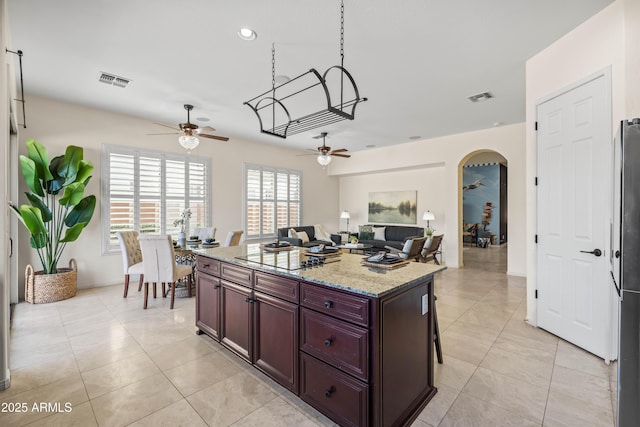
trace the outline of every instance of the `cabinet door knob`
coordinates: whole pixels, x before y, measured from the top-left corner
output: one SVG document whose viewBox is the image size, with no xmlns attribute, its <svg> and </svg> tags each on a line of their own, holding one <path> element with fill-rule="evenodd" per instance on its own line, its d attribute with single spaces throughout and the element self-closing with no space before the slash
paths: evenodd
<svg viewBox="0 0 640 427">
<path fill-rule="evenodd" d="M 331 308 L 332 304 L 332 302 L 330 301 L 325 301 L 324 306 L 327 308 Z"/>
<path fill-rule="evenodd" d="M 325 391 L 325 397 L 329 398 L 329 396 L 330 398 L 333 392 L 333 387 L 331 387 L 331 388 Z"/>
<path fill-rule="evenodd" d="M 333 340 L 332 338 L 326 338 L 324 342 L 327 347 L 331 345 Z"/>
<path fill-rule="evenodd" d="M 221 285 L 217 284 L 215 286 L 214 284 L 214 289 L 217 289 L 221 287 L 219 286 Z"/>
</svg>

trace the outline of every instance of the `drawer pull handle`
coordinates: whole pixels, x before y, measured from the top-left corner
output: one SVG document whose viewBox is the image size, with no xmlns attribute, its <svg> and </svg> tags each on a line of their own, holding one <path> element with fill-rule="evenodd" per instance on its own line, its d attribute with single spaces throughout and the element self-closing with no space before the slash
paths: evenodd
<svg viewBox="0 0 640 427">
<path fill-rule="evenodd" d="M 331 346 L 331 345 L 333 341 L 333 339 L 331 338 L 327 338 L 327 340 L 326 338 L 324 342 L 326 347 Z"/>
<path fill-rule="evenodd" d="M 217 284 L 215 286 L 214 284 L 214 289 L 217 289 L 221 287 L 221 285 Z"/>
<path fill-rule="evenodd" d="M 327 309 L 332 307 L 332 302 L 330 301 L 325 301 L 324 305 Z"/>
<path fill-rule="evenodd" d="M 203 267 L 206 268 L 210 267 L 210 264 L 203 264 Z"/>
<path fill-rule="evenodd" d="M 330 398 L 332 394 L 334 390 L 334 389 L 333 385 L 332 387 L 325 391 L 325 397 Z"/>
<path fill-rule="evenodd" d="M 251 304 L 254 303 L 255 300 L 249 297 L 247 297 L 245 301 L 246 302 Z"/>
</svg>

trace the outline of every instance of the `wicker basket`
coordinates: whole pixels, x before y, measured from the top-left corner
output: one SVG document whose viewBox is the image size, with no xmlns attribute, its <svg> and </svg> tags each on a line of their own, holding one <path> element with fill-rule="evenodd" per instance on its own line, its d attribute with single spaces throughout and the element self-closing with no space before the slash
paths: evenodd
<svg viewBox="0 0 640 427">
<path fill-rule="evenodd" d="M 76 260 L 72 258 L 69 263 L 69 268 L 59 268 L 57 274 L 51 274 L 45 275 L 42 271 L 34 272 L 32 265 L 27 265 L 25 272 L 25 300 L 30 303 L 37 304 L 54 302 L 64 300 L 72 297 L 76 295 L 77 283 L 77 265 Z"/>
</svg>

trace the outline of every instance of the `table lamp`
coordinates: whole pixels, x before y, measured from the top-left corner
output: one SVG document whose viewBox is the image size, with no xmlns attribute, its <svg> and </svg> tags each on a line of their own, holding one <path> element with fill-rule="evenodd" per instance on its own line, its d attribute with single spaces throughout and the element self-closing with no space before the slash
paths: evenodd
<svg viewBox="0 0 640 427">
<path fill-rule="evenodd" d="M 349 230 L 349 225 L 350 215 L 348 211 L 344 210 L 341 214 L 340 218 L 342 219 L 346 219 L 347 226 L 346 229 L 347 233 Z"/>
</svg>

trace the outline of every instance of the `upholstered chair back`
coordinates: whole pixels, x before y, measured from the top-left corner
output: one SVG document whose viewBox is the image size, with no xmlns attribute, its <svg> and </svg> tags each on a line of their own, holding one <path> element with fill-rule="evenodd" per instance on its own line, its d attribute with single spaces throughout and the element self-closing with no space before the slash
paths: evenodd
<svg viewBox="0 0 640 427">
<path fill-rule="evenodd" d="M 119 243 L 123 259 L 123 266 L 124 274 L 130 274 L 129 268 L 134 265 L 139 263 L 143 260 L 138 237 L 139 233 L 136 231 L 121 231 L 116 233 Z"/>
<path fill-rule="evenodd" d="M 167 235 L 158 235 L 144 234 L 139 236 L 140 245 L 144 262 L 144 280 L 146 283 L 165 282 L 169 283 L 174 281 L 174 275 L 176 266 L 175 257 L 171 236 Z"/>
</svg>

